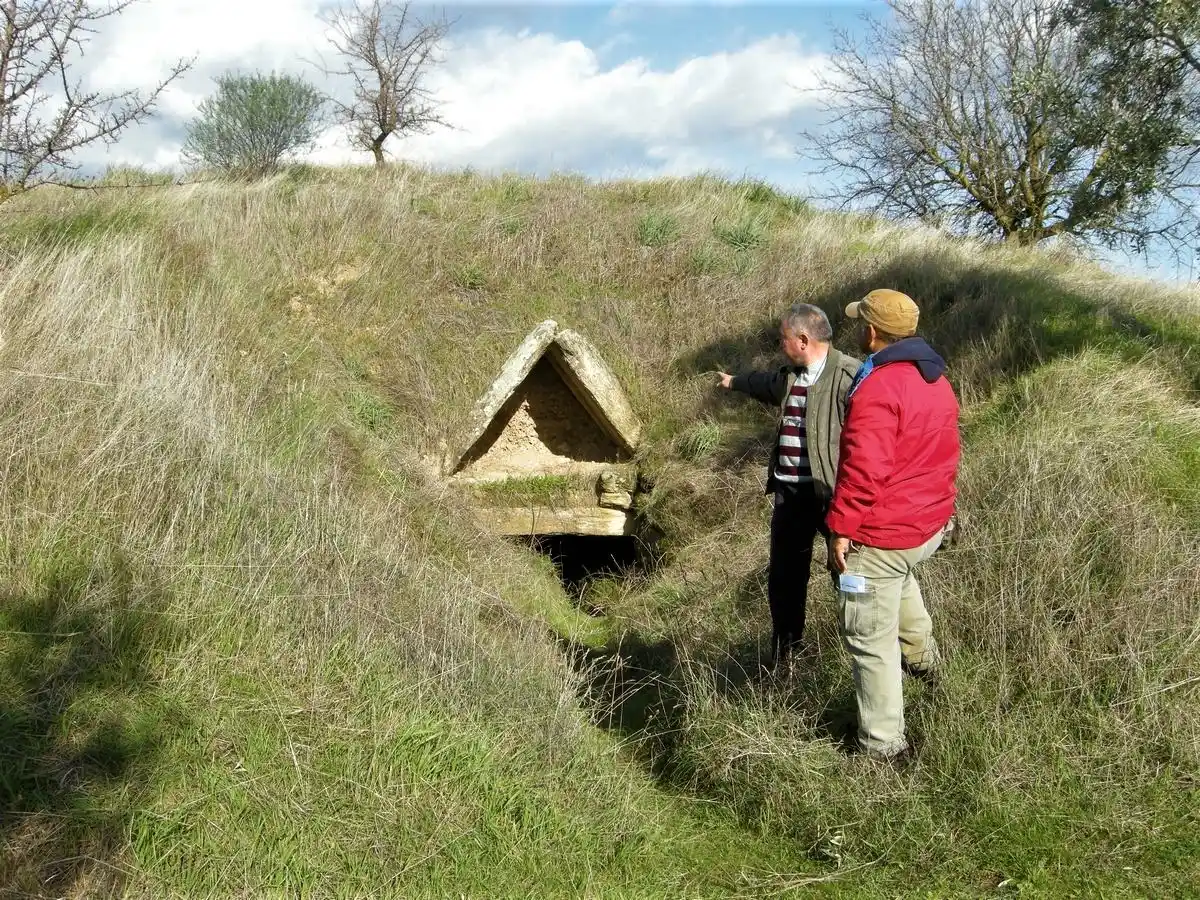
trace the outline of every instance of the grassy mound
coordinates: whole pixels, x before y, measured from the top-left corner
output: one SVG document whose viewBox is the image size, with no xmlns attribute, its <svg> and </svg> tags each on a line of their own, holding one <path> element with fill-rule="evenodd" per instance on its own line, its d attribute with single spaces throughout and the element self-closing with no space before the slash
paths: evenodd
<svg viewBox="0 0 1200 900">
<path fill-rule="evenodd" d="M 984 248 L 875 222 L 821 214 L 762 185 L 697 180 L 593 186 L 571 177 L 539 182 L 395 170 L 386 174 L 300 170 L 251 187 L 213 184 L 92 194 L 36 192 L 0 210 L 4 274 L 0 287 L 0 519 L 0 890 L 19 894 L 196 896 L 303 892 L 323 896 L 762 896 L 815 890 L 850 896 L 975 896 L 1003 885 L 1037 895 L 1184 896 L 1200 878 L 1198 658 L 1200 643 L 1200 312 L 1193 297 L 1118 278 L 1069 257 Z M 946 356 L 964 407 L 963 541 L 929 563 L 926 592 L 950 669 L 941 688 L 905 687 L 918 762 L 900 773 L 847 758 L 839 749 L 853 723 L 853 695 L 825 580 L 814 570 L 810 626 L 818 651 L 789 683 L 765 684 L 754 675 L 765 638 L 766 501 L 760 490 L 771 412 L 714 392 L 712 371 L 772 361 L 778 312 L 799 296 L 831 310 L 881 284 L 909 290 L 923 306 L 923 331 Z M 530 326 L 549 316 L 588 335 L 625 383 L 650 435 L 642 463 L 657 476 L 646 515 L 663 535 L 655 570 L 589 585 L 587 599 L 608 615 L 590 619 L 565 594 L 546 558 L 482 532 L 435 474 L 468 409 Z"/>
</svg>

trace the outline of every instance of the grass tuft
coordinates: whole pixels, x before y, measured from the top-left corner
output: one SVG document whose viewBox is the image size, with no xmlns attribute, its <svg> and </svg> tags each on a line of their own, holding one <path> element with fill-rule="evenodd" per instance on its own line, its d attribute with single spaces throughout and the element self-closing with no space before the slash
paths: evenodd
<svg viewBox="0 0 1200 900">
<path fill-rule="evenodd" d="M 460 268 L 455 275 L 455 282 L 461 287 L 467 290 L 481 290 L 486 286 L 487 278 L 482 268 L 476 264 L 469 264 Z"/>
<path fill-rule="evenodd" d="M 714 422 L 704 421 L 695 424 L 680 434 L 676 442 L 676 451 L 681 457 L 690 461 L 697 462 L 711 457 L 719 448 L 721 440 L 721 426 Z"/>
<path fill-rule="evenodd" d="M 689 258 L 689 274 L 700 276 L 716 274 L 721 269 L 723 262 L 721 255 L 714 247 L 706 244 L 694 249 Z"/>
<path fill-rule="evenodd" d="M 665 246 L 675 241 L 680 236 L 680 228 L 677 219 L 669 214 L 658 212 L 650 212 L 640 217 L 637 222 L 636 237 L 639 244 L 649 247 L 656 248 Z"/>
<path fill-rule="evenodd" d="M 713 233 L 718 240 L 735 250 L 743 252 L 753 250 L 766 242 L 766 232 L 759 218 L 750 217 L 733 224 L 714 224 Z"/>
</svg>

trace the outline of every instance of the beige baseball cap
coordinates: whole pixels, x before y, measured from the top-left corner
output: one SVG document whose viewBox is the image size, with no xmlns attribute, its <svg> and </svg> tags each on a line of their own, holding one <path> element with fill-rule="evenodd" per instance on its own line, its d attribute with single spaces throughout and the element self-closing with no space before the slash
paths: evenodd
<svg viewBox="0 0 1200 900">
<path fill-rule="evenodd" d="M 919 310 L 915 302 L 907 295 L 901 292 L 889 289 L 875 289 L 860 300 L 849 304 L 845 309 L 845 314 L 851 318 L 861 318 L 881 331 L 895 337 L 907 337 L 916 333 L 919 315 Z"/>
</svg>

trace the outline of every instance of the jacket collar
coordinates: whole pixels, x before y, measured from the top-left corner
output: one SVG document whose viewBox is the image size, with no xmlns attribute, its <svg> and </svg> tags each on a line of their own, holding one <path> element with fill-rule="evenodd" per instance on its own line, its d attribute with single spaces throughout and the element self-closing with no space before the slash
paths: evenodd
<svg viewBox="0 0 1200 900">
<path fill-rule="evenodd" d="M 826 382 L 833 372 L 839 365 L 842 354 L 831 345 L 823 362 L 823 367 L 815 383 L 820 384 Z M 802 367 L 791 364 L 786 364 L 781 367 L 787 376 L 790 383 L 798 374 Z"/>
</svg>

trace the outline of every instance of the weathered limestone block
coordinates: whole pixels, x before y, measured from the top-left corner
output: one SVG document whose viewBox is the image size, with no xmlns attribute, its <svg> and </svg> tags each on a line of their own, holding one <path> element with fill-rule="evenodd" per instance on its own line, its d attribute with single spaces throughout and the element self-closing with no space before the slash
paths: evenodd
<svg viewBox="0 0 1200 900">
<path fill-rule="evenodd" d="M 466 434 L 461 446 L 451 458 L 449 467 L 452 471 L 457 468 L 466 454 L 483 435 L 497 414 L 542 357 L 547 347 L 553 341 L 558 325 L 552 320 L 547 320 L 535 326 L 505 363 L 500 372 L 486 391 L 477 402 L 467 417 Z"/>
<path fill-rule="evenodd" d="M 539 323 L 524 339 L 468 416 L 463 439 L 443 460 L 443 473 L 465 490 L 484 491 L 475 507 L 485 527 L 498 534 L 631 534 L 639 475 L 635 457 L 644 430 L 614 374 L 592 345 L 576 332 L 559 328 L 552 319 Z M 552 498 L 532 494 L 521 503 L 520 485 L 525 478 L 533 485 L 561 485 Z M 543 475 L 553 480 L 537 482 Z"/>
<path fill-rule="evenodd" d="M 575 331 L 565 329 L 558 332 L 555 338 L 555 350 L 559 351 L 565 364 L 560 372 L 597 420 L 607 424 L 614 437 L 630 455 L 635 452 L 641 438 L 642 424 L 632 409 L 614 374 L 591 344 Z"/>
<path fill-rule="evenodd" d="M 443 465 L 445 473 L 457 473 L 497 445 L 523 449 L 527 464 L 504 458 L 513 454 L 495 451 L 487 464 L 498 472 L 537 468 L 534 456 L 553 457 L 557 469 L 567 469 L 571 460 L 586 464 L 632 458 L 640 441 L 643 429 L 614 374 L 591 344 L 575 331 L 561 330 L 553 319 L 539 323 L 506 361 L 499 374 L 468 414 L 464 437 Z"/>
<path fill-rule="evenodd" d="M 629 474 L 624 474 L 612 471 L 604 471 L 597 481 L 598 505 L 602 507 L 627 510 L 633 506 L 633 489 L 636 477 Z"/>
<path fill-rule="evenodd" d="M 554 508 L 549 507 L 513 508 L 480 508 L 476 513 L 478 520 L 483 527 L 495 534 L 517 535 L 534 534 L 573 534 L 607 536 L 627 535 L 633 533 L 632 519 L 624 510 L 608 509 L 597 506 Z"/>
</svg>

